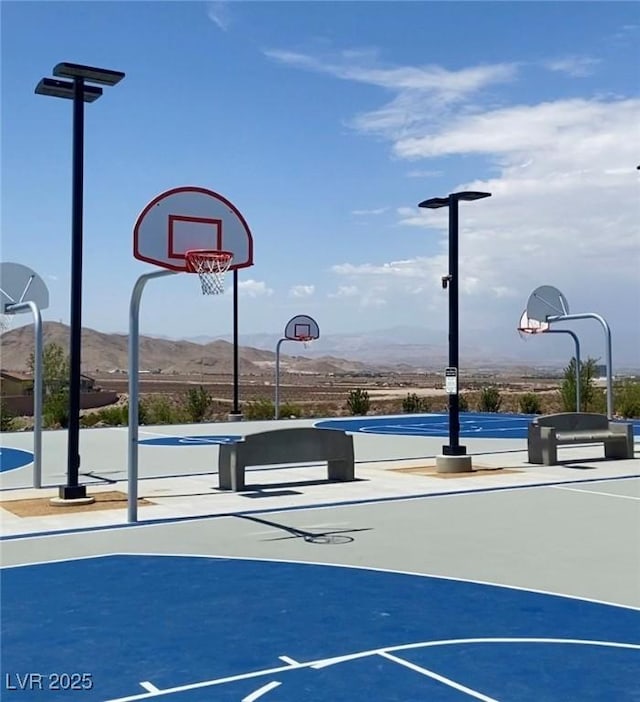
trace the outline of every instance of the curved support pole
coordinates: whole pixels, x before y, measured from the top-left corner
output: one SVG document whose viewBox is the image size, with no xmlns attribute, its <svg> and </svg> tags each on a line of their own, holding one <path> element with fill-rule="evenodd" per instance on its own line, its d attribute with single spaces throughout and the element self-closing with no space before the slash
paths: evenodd
<svg viewBox="0 0 640 702">
<path fill-rule="evenodd" d="M 276 347 L 276 351 L 275 370 L 276 374 L 275 379 L 275 391 L 274 412 L 275 420 L 279 419 L 279 394 L 280 373 L 279 369 L 280 363 L 280 349 L 281 345 L 287 338 L 282 338 L 278 340 Z"/>
<path fill-rule="evenodd" d="M 43 370 L 43 333 L 41 311 L 34 301 L 25 301 L 5 306 L 6 313 L 11 313 L 26 309 L 30 310 L 33 316 L 34 324 L 35 347 L 34 352 L 34 424 L 33 433 L 34 437 L 33 488 L 42 488 L 42 448 Z"/>
<path fill-rule="evenodd" d="M 580 412 L 581 404 L 581 368 L 580 345 L 578 337 L 573 331 L 564 329 L 548 329 L 543 333 L 554 333 L 558 334 L 562 333 L 570 335 L 573 339 L 575 344 L 575 351 L 576 367 L 575 372 L 576 394 L 576 412 Z"/>
<path fill-rule="evenodd" d="M 584 319 L 595 319 L 601 324 L 605 333 L 605 344 L 606 356 L 607 376 L 606 380 L 607 386 L 607 395 L 606 399 L 607 405 L 607 416 L 610 421 L 613 417 L 614 402 L 613 399 L 613 385 L 612 352 L 611 331 L 605 319 L 599 315 L 594 313 L 584 313 L 580 314 L 572 314 L 547 317 L 546 321 L 549 323 L 560 321 L 566 321 Z"/>
<path fill-rule="evenodd" d="M 145 285 L 149 280 L 175 274 L 178 271 L 168 270 L 162 270 L 140 276 L 134 286 L 131 296 L 129 318 L 128 377 L 129 402 L 128 409 L 128 522 L 137 522 L 138 482 L 138 432 L 139 412 L 138 408 L 139 390 L 139 313 L 141 298 Z"/>
</svg>

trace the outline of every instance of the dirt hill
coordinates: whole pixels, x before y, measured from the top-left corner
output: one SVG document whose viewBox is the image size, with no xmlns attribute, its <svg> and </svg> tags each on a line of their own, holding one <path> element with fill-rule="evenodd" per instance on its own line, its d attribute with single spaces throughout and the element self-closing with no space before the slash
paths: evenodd
<svg viewBox="0 0 640 702">
<path fill-rule="evenodd" d="M 175 374 L 206 373 L 231 374 L 233 370 L 233 345 L 227 341 L 219 340 L 205 344 L 140 336 L 140 370 Z M 85 327 L 82 332 L 82 370 L 88 374 L 121 371 L 126 371 L 128 364 L 128 336 L 123 334 L 107 334 Z M 4 333 L 0 338 L 2 368 L 6 370 L 25 371 L 28 367 L 28 361 L 34 346 L 33 326 L 27 325 Z M 350 372 L 369 369 L 368 364 L 333 357 L 309 358 L 281 354 L 281 371 L 322 374 Z M 257 375 L 272 374 L 275 366 L 275 352 L 240 346 L 239 351 L 239 372 L 244 375 Z M 45 343 L 56 343 L 68 351 L 69 345 L 69 326 L 55 322 L 44 322 L 43 327 Z"/>
</svg>

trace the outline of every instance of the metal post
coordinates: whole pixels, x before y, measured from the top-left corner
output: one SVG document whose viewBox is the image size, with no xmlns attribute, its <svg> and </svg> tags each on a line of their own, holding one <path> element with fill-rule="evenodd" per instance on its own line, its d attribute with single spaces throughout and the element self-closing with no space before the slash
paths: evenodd
<svg viewBox="0 0 640 702">
<path fill-rule="evenodd" d="M 449 294 L 449 367 L 459 370 L 459 280 L 458 249 L 459 205 L 458 198 L 452 193 L 449 197 L 449 276 L 448 280 Z M 443 446 L 443 455 L 466 455 L 466 448 L 459 443 L 460 428 L 459 413 L 459 387 L 456 383 L 456 392 L 449 395 L 449 446 Z"/>
<path fill-rule="evenodd" d="M 145 285 L 149 280 L 175 274 L 178 271 L 168 270 L 162 270 L 140 276 L 136 282 L 131 295 L 129 316 L 128 377 L 129 402 L 128 409 L 128 522 L 137 522 L 138 480 L 138 433 L 139 411 L 138 407 L 139 393 L 139 314 L 141 298 Z"/>
<path fill-rule="evenodd" d="M 582 319 L 595 319 L 602 325 L 605 335 L 605 350 L 606 356 L 607 376 L 606 380 L 607 386 L 606 390 L 607 414 L 608 419 L 613 419 L 614 408 L 613 389 L 612 347 L 611 332 L 609 327 L 605 319 L 599 315 L 594 313 L 583 313 L 581 314 L 573 314 L 553 316 L 547 317 L 546 322 L 551 323 L 561 321 L 577 320 Z"/>
<path fill-rule="evenodd" d="M 42 429 L 43 419 L 42 415 L 43 399 L 43 333 L 41 311 L 34 301 L 27 301 L 9 305 L 5 308 L 7 313 L 14 313 L 26 308 L 32 312 L 34 323 L 35 346 L 34 351 L 34 416 L 33 439 L 34 447 L 33 452 L 34 456 L 33 469 L 33 488 L 42 488 Z"/>
<path fill-rule="evenodd" d="M 86 498 L 86 486 L 79 484 L 80 456 L 79 451 L 81 373 L 82 294 L 83 222 L 83 164 L 84 142 L 84 79 L 78 76 L 73 78 L 73 153 L 72 176 L 72 249 L 71 272 L 70 335 L 69 380 L 68 453 L 67 458 L 67 485 L 59 487 L 59 498 L 64 499 Z"/>
<path fill-rule="evenodd" d="M 581 408 L 581 368 L 580 345 L 578 337 L 573 331 L 564 329 L 560 330 L 548 329 L 544 332 L 545 334 L 552 333 L 563 333 L 572 336 L 575 344 L 575 350 L 576 368 L 575 372 L 576 392 L 576 412 L 580 412 Z"/>
<path fill-rule="evenodd" d="M 233 415 L 240 415 L 239 402 L 239 355 L 238 302 L 238 272 L 235 268 L 233 271 Z"/>
<path fill-rule="evenodd" d="M 280 374 L 279 370 L 280 362 L 280 349 L 281 345 L 287 338 L 282 338 L 277 342 L 276 349 L 275 372 L 275 395 L 274 410 L 275 420 L 279 419 L 279 392 Z"/>
</svg>

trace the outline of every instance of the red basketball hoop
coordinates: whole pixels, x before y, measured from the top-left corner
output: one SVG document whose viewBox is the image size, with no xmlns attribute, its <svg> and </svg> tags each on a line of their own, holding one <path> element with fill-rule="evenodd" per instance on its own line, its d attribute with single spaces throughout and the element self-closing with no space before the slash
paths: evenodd
<svg viewBox="0 0 640 702">
<path fill-rule="evenodd" d="M 223 251 L 199 249 L 185 252 L 186 267 L 188 272 L 198 274 L 201 283 L 202 295 L 212 295 L 219 294 L 224 292 L 224 276 L 228 269 L 233 258 L 233 254 L 227 251 Z"/>
</svg>

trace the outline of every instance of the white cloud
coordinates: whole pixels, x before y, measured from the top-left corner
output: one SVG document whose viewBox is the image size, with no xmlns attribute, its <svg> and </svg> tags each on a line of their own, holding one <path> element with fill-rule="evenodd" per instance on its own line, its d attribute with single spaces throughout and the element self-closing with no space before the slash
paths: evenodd
<svg viewBox="0 0 640 702">
<path fill-rule="evenodd" d="M 242 295 L 253 298 L 273 295 L 274 291 L 267 286 L 265 282 L 250 279 L 248 280 L 238 282 L 238 292 Z"/>
<path fill-rule="evenodd" d="M 373 216 L 380 215 L 388 211 L 389 207 L 381 207 L 383 208 L 370 209 L 366 209 L 352 210 L 351 214 L 355 216 Z"/>
<path fill-rule="evenodd" d="M 545 64 L 548 69 L 555 72 L 565 73 L 572 77 L 585 77 L 591 75 L 595 66 L 601 63 L 600 59 L 582 56 L 571 56 L 549 61 Z"/>
<path fill-rule="evenodd" d="M 289 291 L 289 295 L 293 297 L 299 298 L 304 297 L 308 297 L 313 295 L 315 291 L 315 285 L 294 285 Z"/>
<path fill-rule="evenodd" d="M 419 169 L 415 169 L 407 172 L 405 177 L 412 178 L 423 178 L 438 177 L 443 175 L 443 171 L 437 170 Z"/>
<path fill-rule="evenodd" d="M 438 66 L 378 68 L 375 55 L 342 56 L 328 63 L 303 54 L 272 52 L 270 57 L 292 66 L 327 73 L 342 79 L 372 84 L 384 89 L 380 108 L 354 116 L 352 126 L 364 134 L 375 134 L 386 140 L 396 158 L 418 163 L 413 173 L 429 172 L 431 158 L 466 157 L 483 177 L 449 184 L 451 190 L 467 189 L 491 192 L 492 198 L 460 205 L 460 282 L 462 314 L 482 327 L 509 324 L 515 327 L 530 292 L 541 283 L 560 286 L 574 309 L 593 310 L 623 325 L 636 318 L 640 289 L 640 250 L 637 167 L 640 150 L 640 98 L 598 95 L 499 106 L 494 90 L 499 84 L 518 79 L 516 62 L 449 71 Z M 437 243 L 433 254 L 399 261 L 362 260 L 337 264 L 331 271 L 345 281 L 339 289 L 358 289 L 360 298 L 395 300 L 396 309 L 419 307 L 430 323 L 441 323 L 447 318 L 440 278 L 448 272 L 448 210 L 424 211 L 413 204 L 396 209 L 400 225 L 427 230 L 424 236 Z M 572 58 L 548 63 L 547 68 L 566 71 L 587 70 L 596 60 Z"/>
<path fill-rule="evenodd" d="M 228 2 L 220 1 L 210 2 L 207 7 L 207 15 L 211 21 L 213 21 L 222 31 L 227 31 L 231 23 L 231 17 Z"/>
<path fill-rule="evenodd" d="M 330 298 L 337 298 L 354 297 L 358 295 L 359 291 L 357 287 L 353 285 L 348 286 L 339 286 L 336 292 L 328 294 Z"/>
</svg>

